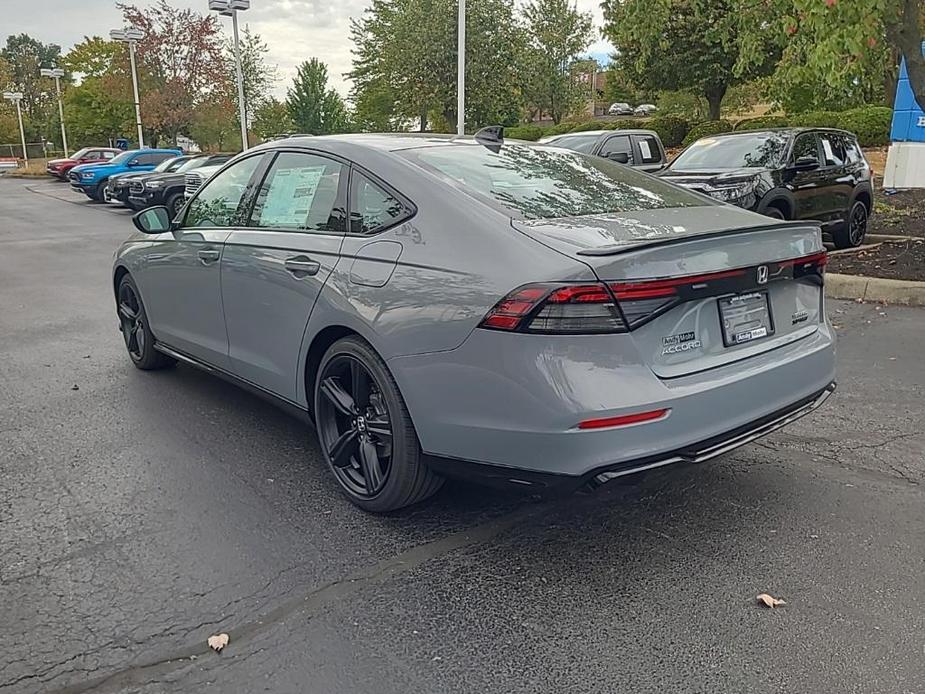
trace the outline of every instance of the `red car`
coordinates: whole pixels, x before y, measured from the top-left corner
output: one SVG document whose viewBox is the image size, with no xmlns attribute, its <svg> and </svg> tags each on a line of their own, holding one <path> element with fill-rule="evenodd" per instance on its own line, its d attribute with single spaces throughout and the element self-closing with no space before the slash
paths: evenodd
<svg viewBox="0 0 925 694">
<path fill-rule="evenodd" d="M 50 175 L 63 180 L 67 180 L 69 171 L 74 167 L 81 164 L 104 163 L 121 153 L 121 149 L 101 147 L 87 147 L 76 152 L 67 158 L 48 160 L 45 171 Z"/>
</svg>

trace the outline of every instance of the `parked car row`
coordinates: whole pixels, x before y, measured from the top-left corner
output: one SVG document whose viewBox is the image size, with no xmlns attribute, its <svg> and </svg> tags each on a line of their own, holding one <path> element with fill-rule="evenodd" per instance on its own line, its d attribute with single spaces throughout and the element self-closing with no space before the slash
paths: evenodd
<svg viewBox="0 0 925 694">
<path fill-rule="evenodd" d="M 47 173 L 56 178 L 69 181 L 72 189 L 85 195 L 92 200 L 126 206 L 137 210 L 156 205 L 164 205 L 175 215 L 185 202 L 186 176 L 195 171 L 198 178 L 205 179 L 234 155 L 229 153 L 211 154 L 184 154 L 175 148 L 131 150 L 127 151 L 111 148 L 84 148 L 68 158 L 52 160 L 47 165 Z"/>
<path fill-rule="evenodd" d="M 625 116 L 634 116 L 647 117 L 655 114 L 659 110 L 654 104 L 641 104 L 635 107 L 635 108 L 628 103 L 624 102 L 617 102 L 612 104 L 608 109 L 608 115 Z"/>
<path fill-rule="evenodd" d="M 863 243 L 873 205 L 871 170 L 855 135 L 846 131 L 831 129 L 789 128 L 706 136 L 693 143 L 667 164 L 663 145 L 655 131 L 630 129 L 589 131 L 565 134 L 541 139 L 541 143 L 599 156 L 655 174 L 672 183 L 729 204 L 782 220 L 811 220 L 819 222 L 825 235 L 839 248 L 855 247 Z"/>
</svg>

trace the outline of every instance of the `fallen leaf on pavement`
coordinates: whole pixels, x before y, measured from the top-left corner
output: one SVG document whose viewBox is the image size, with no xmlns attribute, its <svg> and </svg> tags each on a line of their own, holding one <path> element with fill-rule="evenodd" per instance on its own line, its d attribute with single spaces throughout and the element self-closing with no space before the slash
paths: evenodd
<svg viewBox="0 0 925 694">
<path fill-rule="evenodd" d="M 219 653 L 229 642 L 229 637 L 227 633 L 223 633 L 221 634 L 213 635 L 208 638 L 208 646 Z"/>
<path fill-rule="evenodd" d="M 767 607 L 772 608 L 779 606 L 783 606 L 787 604 L 784 600 L 776 598 L 766 593 L 763 593 L 758 595 L 756 599 Z"/>
</svg>

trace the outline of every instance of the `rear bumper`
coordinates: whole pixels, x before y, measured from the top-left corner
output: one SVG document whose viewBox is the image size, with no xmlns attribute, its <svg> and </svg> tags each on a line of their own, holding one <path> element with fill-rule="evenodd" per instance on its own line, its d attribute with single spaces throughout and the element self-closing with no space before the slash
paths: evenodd
<svg viewBox="0 0 925 694">
<path fill-rule="evenodd" d="M 818 408 L 834 393 L 837 385 L 834 381 L 823 389 L 780 410 L 733 430 L 675 451 L 600 467 L 579 475 L 534 472 L 501 466 L 425 455 L 426 464 L 440 474 L 469 480 L 493 486 L 515 486 L 567 493 L 586 485 L 596 486 L 618 478 L 660 467 L 679 463 L 696 464 L 703 463 L 756 440 L 794 422 Z"/>
<path fill-rule="evenodd" d="M 657 378 L 624 336 L 591 336 L 561 339 L 539 336 L 517 337 L 493 331 L 475 331 L 461 347 L 445 352 L 394 358 L 388 361 L 415 424 L 423 451 L 432 458 L 475 462 L 505 468 L 510 478 L 529 473 L 560 475 L 582 479 L 606 471 L 635 470 L 687 460 L 703 460 L 710 454 L 713 441 L 721 445 L 715 455 L 793 421 L 775 422 L 780 414 L 789 415 L 824 394 L 835 380 L 835 345 L 830 327 L 822 323 L 815 333 L 778 348 L 706 371 L 673 378 Z M 664 408 L 671 411 L 662 419 L 627 426 L 597 429 L 578 429 L 583 420 L 627 415 Z"/>
</svg>

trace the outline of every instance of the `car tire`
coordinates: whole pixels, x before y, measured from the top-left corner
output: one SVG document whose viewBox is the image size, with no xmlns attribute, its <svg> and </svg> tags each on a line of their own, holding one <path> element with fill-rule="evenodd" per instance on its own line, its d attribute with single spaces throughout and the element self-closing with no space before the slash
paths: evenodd
<svg viewBox="0 0 925 694">
<path fill-rule="evenodd" d="M 773 206 L 769 206 L 764 210 L 762 214 L 773 219 L 783 220 L 787 219 L 784 213 L 780 208 Z"/>
<path fill-rule="evenodd" d="M 132 363 L 141 370 L 154 370 L 174 366 L 176 360 L 154 349 L 155 339 L 149 325 L 140 293 L 131 275 L 126 273 L 120 280 L 117 291 L 117 309 L 121 332 Z"/>
<path fill-rule="evenodd" d="M 319 366 L 314 386 L 314 412 L 318 439 L 326 462 L 342 490 L 351 502 L 367 511 L 378 513 L 390 512 L 419 502 L 433 495 L 443 485 L 443 480 L 424 464 L 419 441 L 408 410 L 396 383 L 384 362 L 368 343 L 358 337 L 348 337 L 337 341 L 326 351 Z"/>
<path fill-rule="evenodd" d="M 96 200 L 106 203 L 109 203 L 111 199 L 111 189 L 108 180 L 98 184 L 96 191 Z"/>
<path fill-rule="evenodd" d="M 179 192 L 170 196 L 166 201 L 165 206 L 167 207 L 170 219 L 172 220 L 177 217 L 185 202 L 185 196 L 183 192 Z"/>
<path fill-rule="evenodd" d="M 833 243 L 837 249 L 853 248 L 862 244 L 866 235 L 869 216 L 867 206 L 861 201 L 855 201 L 851 207 L 846 221 L 836 230 L 832 234 Z"/>
</svg>

